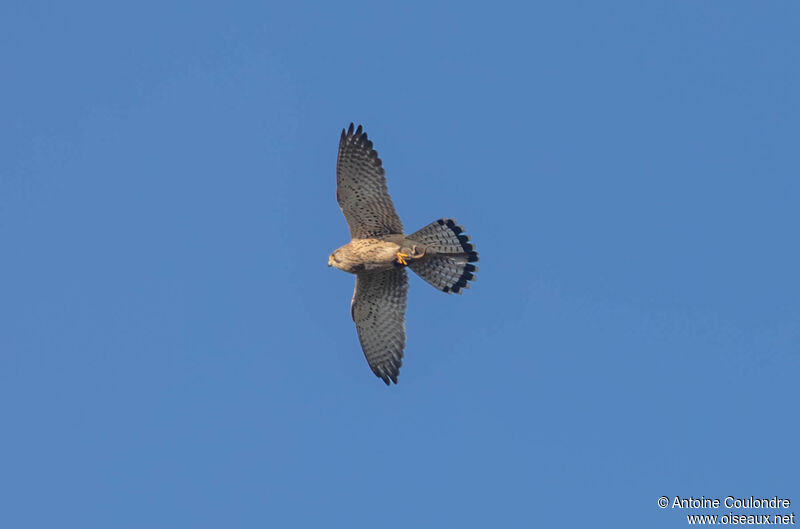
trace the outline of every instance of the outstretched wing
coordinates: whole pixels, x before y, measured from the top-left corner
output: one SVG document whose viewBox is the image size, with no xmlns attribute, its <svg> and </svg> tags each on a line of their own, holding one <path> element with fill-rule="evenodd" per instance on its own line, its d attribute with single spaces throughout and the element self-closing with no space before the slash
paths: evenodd
<svg viewBox="0 0 800 529">
<path fill-rule="evenodd" d="M 351 307 L 351 314 L 356 326 L 362 349 L 373 372 L 388 385 L 392 382 L 396 383 L 402 361 L 405 342 L 405 317 L 408 283 L 405 268 L 397 268 L 385 271 L 359 273 L 356 278 L 356 284 Z"/>
<path fill-rule="evenodd" d="M 389 195 L 382 163 L 361 125 L 355 130 L 352 122 L 348 130 L 343 130 L 340 141 L 337 163 L 337 199 L 349 226 L 351 238 L 366 238 L 403 233 L 403 227 Z"/>
</svg>

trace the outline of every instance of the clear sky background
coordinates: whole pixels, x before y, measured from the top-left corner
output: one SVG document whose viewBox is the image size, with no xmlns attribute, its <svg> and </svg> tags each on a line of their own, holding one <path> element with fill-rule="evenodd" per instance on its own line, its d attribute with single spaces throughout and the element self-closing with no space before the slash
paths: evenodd
<svg viewBox="0 0 800 529">
<path fill-rule="evenodd" d="M 0 17 L 0 526 L 7 528 L 432 527 L 685 527 L 687 511 L 658 508 L 657 497 L 789 497 L 800 515 L 798 416 L 800 365 L 800 157 L 800 7 L 796 2 L 670 1 L 649 2 L 435 3 L 317 2 L 203 3 L 1 2 Z M 349 122 L 363 123 L 385 163 L 391 194 L 409 232 L 445 215 L 467 226 L 481 256 L 479 279 L 463 296 L 447 296 L 412 276 L 409 297 L 406 360 L 397 386 L 386 388 L 365 363 L 349 313 L 354 277 L 326 266 L 329 253 L 350 238 L 335 198 L 335 163 L 339 134 Z"/>
</svg>

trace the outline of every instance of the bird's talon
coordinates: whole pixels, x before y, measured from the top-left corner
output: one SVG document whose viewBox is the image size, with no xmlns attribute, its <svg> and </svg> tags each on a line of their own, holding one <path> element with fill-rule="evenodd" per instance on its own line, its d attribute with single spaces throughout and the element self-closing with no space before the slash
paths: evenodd
<svg viewBox="0 0 800 529">
<path fill-rule="evenodd" d="M 401 252 L 397 252 L 397 262 L 403 265 L 407 265 L 408 264 L 406 260 L 405 259 L 411 256 L 409 255 Z"/>
</svg>

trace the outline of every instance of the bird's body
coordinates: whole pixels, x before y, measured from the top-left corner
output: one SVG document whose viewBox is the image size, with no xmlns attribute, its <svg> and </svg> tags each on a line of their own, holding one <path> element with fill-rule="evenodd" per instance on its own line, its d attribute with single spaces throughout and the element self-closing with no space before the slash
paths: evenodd
<svg viewBox="0 0 800 529">
<path fill-rule="evenodd" d="M 402 246 L 403 236 L 391 235 L 379 238 L 354 239 L 349 243 L 334 251 L 331 257 L 331 265 L 343 271 L 356 274 L 364 271 L 387 270 L 395 267 L 397 263 L 397 255 Z"/>
<path fill-rule="evenodd" d="M 405 345 L 405 316 L 407 287 L 406 267 L 410 268 L 426 281 L 443 292 L 460 293 L 474 277 L 478 256 L 463 229 L 452 219 L 440 219 L 407 236 L 389 195 L 381 160 L 360 125 L 355 131 L 352 122 L 348 131 L 342 130 L 337 163 L 337 199 L 348 223 L 352 240 L 329 255 L 328 265 L 356 275 L 356 284 L 351 305 L 351 312 L 365 356 L 374 373 L 386 383 L 397 382 Z"/>
</svg>

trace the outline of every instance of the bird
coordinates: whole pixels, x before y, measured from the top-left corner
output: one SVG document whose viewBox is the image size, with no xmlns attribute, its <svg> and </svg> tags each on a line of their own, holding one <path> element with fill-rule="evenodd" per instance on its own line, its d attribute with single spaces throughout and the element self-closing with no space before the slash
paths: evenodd
<svg viewBox="0 0 800 529">
<path fill-rule="evenodd" d="M 441 292 L 460 294 L 474 280 L 477 269 L 478 254 L 465 231 L 454 218 L 441 218 L 410 234 L 404 234 L 404 228 L 389 194 L 383 164 L 362 126 L 350 123 L 349 128 L 342 130 L 337 157 L 337 200 L 349 227 L 351 241 L 329 255 L 328 266 L 356 275 L 350 310 L 364 355 L 373 373 L 388 386 L 397 382 L 406 343 L 405 320 L 408 285 L 407 267 Z"/>
</svg>

